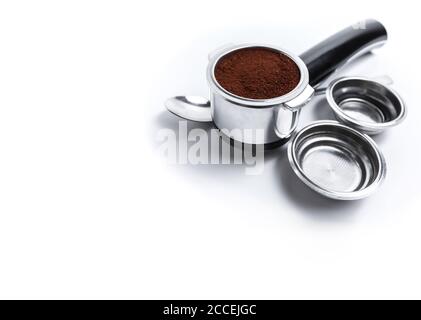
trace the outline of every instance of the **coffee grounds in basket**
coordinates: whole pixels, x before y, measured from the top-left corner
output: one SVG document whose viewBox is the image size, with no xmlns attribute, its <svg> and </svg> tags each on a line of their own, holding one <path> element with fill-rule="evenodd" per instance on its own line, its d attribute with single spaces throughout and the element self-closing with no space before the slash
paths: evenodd
<svg viewBox="0 0 421 320">
<path fill-rule="evenodd" d="M 293 90 L 298 84 L 300 80 L 300 71 L 295 62 L 285 55 L 267 48 L 257 47 L 253 47 L 236 50 L 222 57 L 217 64 L 214 71 L 216 80 L 223 88 L 231 93 L 245 98 L 256 99 L 269 99 L 282 96 Z"/>
</svg>

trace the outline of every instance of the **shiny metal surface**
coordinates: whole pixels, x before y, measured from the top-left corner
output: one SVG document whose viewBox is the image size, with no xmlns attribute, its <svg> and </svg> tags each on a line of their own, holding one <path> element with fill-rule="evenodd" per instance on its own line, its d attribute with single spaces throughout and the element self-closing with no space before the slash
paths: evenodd
<svg viewBox="0 0 421 320">
<path fill-rule="evenodd" d="M 318 121 L 306 127 L 296 134 L 289 145 L 288 156 L 290 164 L 297 176 L 308 186 L 325 197 L 340 200 L 355 200 L 367 197 L 374 192 L 385 178 L 386 166 L 383 155 L 373 140 L 369 137 L 352 128 L 334 121 Z"/>
<path fill-rule="evenodd" d="M 211 112 L 210 105 L 210 101 L 205 98 L 197 96 L 177 96 L 167 100 L 165 103 L 166 108 L 172 113 L 185 119 L 194 121 L 203 122 L 212 122 Z"/>
<path fill-rule="evenodd" d="M 335 80 L 331 83 L 326 90 L 326 97 L 329 104 L 338 120 L 362 132 L 373 135 L 381 132 L 402 122 L 406 115 L 406 108 L 404 102 L 396 92 L 384 84 L 372 79 L 357 77 L 346 77 Z"/>
<path fill-rule="evenodd" d="M 210 88 L 211 109 L 213 121 L 218 128 L 227 130 L 230 138 L 242 142 L 252 144 L 267 144 L 277 142 L 283 139 L 289 138 L 295 129 L 298 123 L 300 108 L 310 100 L 314 93 L 313 88 L 308 85 L 309 78 L 307 68 L 303 61 L 298 57 L 280 48 L 272 46 L 257 44 L 248 44 L 246 45 L 231 46 L 218 51 L 210 56 L 207 74 L 208 81 Z M 271 99 L 250 99 L 237 96 L 227 91 L 219 85 L 214 76 L 214 69 L 220 58 L 233 51 L 251 47 L 263 47 L 276 51 L 289 57 L 297 64 L 301 74 L 301 78 L 299 83 L 295 89 L 283 96 Z M 251 136 L 246 136 L 240 133 L 238 129 L 242 130 L 247 129 L 255 132 L 259 131 L 264 133 L 262 135 L 254 134 Z"/>
</svg>

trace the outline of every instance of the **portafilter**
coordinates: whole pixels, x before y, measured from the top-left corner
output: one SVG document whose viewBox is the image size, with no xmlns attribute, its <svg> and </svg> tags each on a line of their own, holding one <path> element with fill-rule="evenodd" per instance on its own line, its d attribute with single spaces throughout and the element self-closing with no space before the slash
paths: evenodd
<svg viewBox="0 0 421 320">
<path fill-rule="evenodd" d="M 195 98 L 174 97 L 166 101 L 166 106 L 169 111 L 183 118 L 194 121 L 211 122 L 231 139 L 248 144 L 263 144 L 267 147 L 279 146 L 287 142 L 297 126 L 301 108 L 308 103 L 314 94 L 314 88 L 331 74 L 348 62 L 384 44 L 387 39 L 387 33 L 385 28 L 380 22 L 373 20 L 368 20 L 346 28 L 323 41 L 299 56 L 276 46 L 257 44 L 247 44 L 231 46 L 218 51 L 210 56 L 207 72 L 207 77 L 210 90 L 210 101 L 200 99 L 200 104 L 191 103 Z M 268 99 L 251 99 L 238 96 L 224 89 L 215 78 L 215 67 L 222 58 L 234 51 L 254 47 L 269 49 L 288 57 L 294 61 L 300 72 L 300 80 L 296 87 L 291 91 L 279 97 Z M 263 134 L 244 135 L 242 132 L 245 128 Z"/>
</svg>

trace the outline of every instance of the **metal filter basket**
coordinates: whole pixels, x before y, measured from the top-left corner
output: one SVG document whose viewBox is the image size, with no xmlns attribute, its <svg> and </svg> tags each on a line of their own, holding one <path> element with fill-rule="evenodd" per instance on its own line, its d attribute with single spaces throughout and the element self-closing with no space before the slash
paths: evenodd
<svg viewBox="0 0 421 320">
<path fill-rule="evenodd" d="M 368 136 L 352 128 L 334 121 L 319 121 L 309 125 L 296 134 L 289 145 L 288 156 L 290 164 L 296 174 L 307 186 L 326 197 L 339 200 L 355 200 L 364 198 L 372 194 L 382 182 L 386 174 L 386 165 L 384 157 L 374 141 Z"/>
<path fill-rule="evenodd" d="M 387 129 L 399 124 L 406 118 L 406 108 L 404 103 L 400 96 L 392 89 L 385 84 L 375 79 L 359 77 L 345 77 L 333 81 L 326 90 L 326 98 L 329 105 L 335 114 L 336 118 L 340 121 L 362 132 L 373 135 L 380 133 Z M 387 80 L 391 83 L 391 78 Z"/>
</svg>

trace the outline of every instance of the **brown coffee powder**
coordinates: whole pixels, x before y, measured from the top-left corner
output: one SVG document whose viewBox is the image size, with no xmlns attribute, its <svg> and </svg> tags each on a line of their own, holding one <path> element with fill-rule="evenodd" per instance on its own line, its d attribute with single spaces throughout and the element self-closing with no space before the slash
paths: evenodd
<svg viewBox="0 0 421 320">
<path fill-rule="evenodd" d="M 217 64 L 215 68 L 215 77 L 218 83 L 226 90 L 238 96 L 253 99 L 268 99 L 281 96 L 291 91 L 298 85 L 300 78 L 300 72 L 295 62 L 288 57 L 280 53 L 266 48 L 258 47 L 254 47 L 236 50 L 222 57 Z"/>
</svg>

